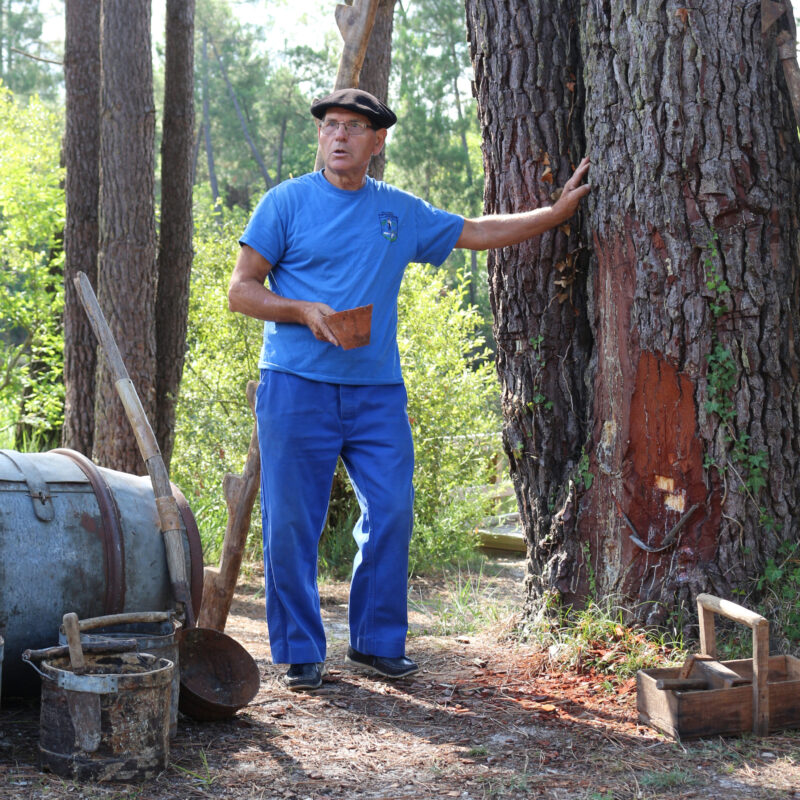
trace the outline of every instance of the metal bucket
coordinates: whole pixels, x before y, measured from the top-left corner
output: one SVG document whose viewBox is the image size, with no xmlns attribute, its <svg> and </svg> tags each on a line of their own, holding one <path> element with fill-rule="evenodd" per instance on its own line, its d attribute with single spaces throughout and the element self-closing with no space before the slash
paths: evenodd
<svg viewBox="0 0 800 800">
<path fill-rule="evenodd" d="M 121 613 L 169 609 L 174 607 L 163 541 L 150 479 L 100 468 L 75 451 L 59 450 L 35 455 L 0 450 L 0 634 L 5 640 L 4 695 L 36 692 L 35 676 L 20 663 L 21 651 L 54 645 L 65 608 L 74 610 L 82 619 Z M 187 573 L 190 577 L 194 610 L 199 612 L 203 578 L 202 553 L 196 523 L 181 493 L 173 486 L 183 521 Z"/>
<path fill-rule="evenodd" d="M 179 651 L 177 635 L 181 626 L 173 617 L 172 612 L 149 612 L 116 615 L 101 617 L 79 621 L 80 640 L 85 646 L 104 642 L 111 643 L 133 639 L 136 643 L 137 651 L 169 660 L 175 664 L 170 689 L 169 737 L 174 738 L 177 732 L 177 721 L 180 686 Z M 67 637 L 62 625 L 59 631 L 59 645 L 67 645 Z"/>
<path fill-rule="evenodd" d="M 114 652 L 105 654 L 90 646 L 85 649 L 86 668 L 80 675 L 71 669 L 68 648 L 61 647 L 22 655 L 42 676 L 39 749 L 42 767 L 68 779 L 106 781 L 136 781 L 153 777 L 166 768 L 169 754 L 169 695 L 174 666 L 170 660 L 136 652 Z"/>
</svg>

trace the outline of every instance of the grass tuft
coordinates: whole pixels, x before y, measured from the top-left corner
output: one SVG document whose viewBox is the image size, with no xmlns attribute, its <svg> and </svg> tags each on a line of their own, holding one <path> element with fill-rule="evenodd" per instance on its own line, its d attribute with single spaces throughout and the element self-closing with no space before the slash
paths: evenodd
<svg viewBox="0 0 800 800">
<path fill-rule="evenodd" d="M 638 670 L 663 666 L 684 661 L 687 654 L 683 641 L 674 638 L 662 630 L 629 627 L 624 621 L 624 608 L 612 598 L 599 602 L 591 602 L 585 609 L 563 608 L 552 600 L 545 600 L 536 615 L 519 629 L 519 635 L 524 640 L 537 643 L 550 654 L 551 660 L 579 671 L 590 671 L 624 681 L 634 676 Z"/>
</svg>

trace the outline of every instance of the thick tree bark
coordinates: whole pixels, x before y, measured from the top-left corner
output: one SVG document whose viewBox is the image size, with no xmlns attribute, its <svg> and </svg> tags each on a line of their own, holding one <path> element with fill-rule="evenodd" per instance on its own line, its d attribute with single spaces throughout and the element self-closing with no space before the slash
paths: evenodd
<svg viewBox="0 0 800 800">
<path fill-rule="evenodd" d="M 188 316 L 190 278 L 193 254 L 192 243 L 193 224 L 192 203 L 194 124 L 193 82 L 194 78 L 194 20 L 195 0 L 168 0 L 166 11 L 166 53 L 165 86 L 161 164 L 162 188 L 156 307 L 157 409 L 154 428 L 165 464 L 169 467 L 174 443 L 175 409 L 184 365 Z"/>
<path fill-rule="evenodd" d="M 97 268 L 100 120 L 100 7 L 96 0 L 67 0 L 65 12 L 66 30 L 64 64 L 66 95 L 66 127 L 64 143 L 66 170 L 66 219 L 64 241 L 65 252 L 64 365 L 65 397 L 62 445 L 90 456 L 93 444 L 96 354 L 96 345 L 86 316 L 75 291 L 72 278 L 79 270 L 85 273 L 96 288 Z"/>
<path fill-rule="evenodd" d="M 546 201 L 551 178 L 557 186 L 567 176 L 566 153 L 575 163 L 582 147 L 581 119 L 591 146 L 593 191 L 585 207 L 592 236 L 576 239 L 577 221 L 536 241 L 492 255 L 489 262 L 507 447 L 529 544 L 530 595 L 553 589 L 571 602 L 592 594 L 621 597 L 638 618 L 659 623 L 676 603 L 688 605 L 700 590 L 725 595 L 749 586 L 782 542 L 793 537 L 798 509 L 799 420 L 797 416 L 798 214 L 800 147 L 774 40 L 780 25 L 761 36 L 759 3 L 736 0 L 688 8 L 676 2 L 581 0 L 579 21 L 574 4 L 553 2 L 494 4 L 484 0 L 468 0 L 468 17 L 484 143 L 487 211 L 513 211 Z"/>
<path fill-rule="evenodd" d="M 798 217 L 795 203 L 800 187 L 800 147 L 775 43 L 777 27 L 762 36 L 759 4 L 742 0 L 709 2 L 689 9 L 679 3 L 605 2 L 584 2 L 582 26 L 587 88 L 586 125 L 595 158 L 591 212 L 595 261 L 592 284 L 592 319 L 598 340 L 592 411 L 592 470 L 597 477 L 580 510 L 579 537 L 590 544 L 597 586 L 603 593 L 619 592 L 641 604 L 640 616 L 657 622 L 675 601 L 687 603 L 701 590 L 726 596 L 758 575 L 783 538 L 793 538 L 800 501 L 797 473 L 800 444 L 797 413 Z"/>
<path fill-rule="evenodd" d="M 569 593 L 581 549 L 572 534 L 576 514 L 574 504 L 581 487 L 573 481 L 587 437 L 586 412 L 590 392 L 584 380 L 593 348 L 586 312 L 586 255 L 576 219 L 561 228 L 514 247 L 489 253 L 488 266 L 504 424 L 503 436 L 528 544 L 529 559 L 528 590 L 531 596 L 550 586 Z M 479 113 L 484 134 L 485 204 L 486 213 L 513 212 L 552 204 L 554 188 L 564 182 L 582 152 L 582 109 L 577 34 L 577 3 L 557 0 L 506 3 L 493 0 L 467 0 L 467 15 Z"/>
<path fill-rule="evenodd" d="M 156 248 L 154 202 L 154 111 L 150 33 L 150 4 L 148 0 L 104 0 L 102 7 L 101 48 L 100 229 L 99 233 L 98 298 L 150 421 L 155 418 L 155 320 Z M 98 368 L 93 459 L 102 466 L 142 475 L 144 469 L 132 430 L 116 394 L 110 372 L 102 357 Z"/>
<path fill-rule="evenodd" d="M 360 76 L 359 87 L 377 97 L 383 102 L 387 102 L 391 60 L 394 11 L 397 0 L 380 0 Z M 379 155 L 372 158 L 369 169 L 370 176 L 382 181 L 385 168 L 386 152 L 384 148 Z"/>
</svg>

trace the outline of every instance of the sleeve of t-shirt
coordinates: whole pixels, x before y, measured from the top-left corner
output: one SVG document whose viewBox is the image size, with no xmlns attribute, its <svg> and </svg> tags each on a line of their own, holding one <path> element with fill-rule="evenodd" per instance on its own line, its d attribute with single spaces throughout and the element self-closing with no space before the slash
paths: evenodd
<svg viewBox="0 0 800 800">
<path fill-rule="evenodd" d="M 285 227 L 278 197 L 274 191 L 269 191 L 262 198 L 257 206 L 238 243 L 248 245 L 257 251 L 273 266 L 277 265 L 284 253 L 286 242 Z"/>
<path fill-rule="evenodd" d="M 462 232 L 464 221 L 463 217 L 437 208 L 422 200 L 418 200 L 415 209 L 415 213 L 417 236 L 417 251 L 415 261 L 440 266 L 450 254 Z"/>
</svg>

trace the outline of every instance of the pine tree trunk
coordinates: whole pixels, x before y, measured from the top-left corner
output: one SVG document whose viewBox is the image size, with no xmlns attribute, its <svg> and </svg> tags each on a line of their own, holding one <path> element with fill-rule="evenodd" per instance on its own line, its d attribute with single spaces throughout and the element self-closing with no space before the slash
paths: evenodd
<svg viewBox="0 0 800 800">
<path fill-rule="evenodd" d="M 75 291 L 72 279 L 79 270 L 85 272 L 92 284 L 96 287 L 97 267 L 100 117 L 100 8 L 96 0 L 67 0 L 65 12 L 66 31 L 64 65 L 66 93 L 66 127 L 64 145 L 66 168 L 66 219 L 64 241 L 65 252 L 64 363 L 65 398 L 63 445 L 89 456 L 93 447 L 96 353 L 96 346 L 88 320 Z"/>
<path fill-rule="evenodd" d="M 371 93 L 383 102 L 387 102 L 389 78 L 391 67 L 392 38 L 394 11 L 397 0 L 380 0 L 360 76 L 359 83 L 360 88 Z M 386 153 L 385 148 L 377 155 L 372 158 L 369 169 L 369 175 L 377 180 L 382 180 L 385 168 Z"/>
<path fill-rule="evenodd" d="M 689 607 L 700 590 L 726 596 L 749 587 L 783 540 L 791 541 L 798 510 L 797 338 L 800 147 L 772 30 L 762 37 L 759 4 L 740 0 L 688 8 L 676 3 L 582 1 L 580 6 L 554 2 L 497 4 L 468 0 L 468 19 L 484 141 L 487 211 L 517 211 L 546 201 L 551 171 L 557 186 L 567 177 L 566 154 L 577 162 L 585 129 L 592 159 L 592 192 L 584 210 L 590 233 L 576 239 L 577 224 L 491 256 L 489 264 L 507 447 L 529 545 L 530 596 L 553 589 L 570 602 L 591 596 L 618 596 L 638 618 L 660 623 L 677 603 Z"/>
<path fill-rule="evenodd" d="M 212 197 L 215 202 L 219 199 L 219 191 L 214 159 L 210 128 L 209 91 L 209 69 L 208 46 L 208 34 L 204 29 L 202 41 L 202 82 L 201 86 L 203 110 L 203 132 L 210 186 L 212 193 Z"/>
<path fill-rule="evenodd" d="M 695 9 L 669 4 L 584 2 L 582 24 L 587 96 L 585 123 L 594 158 L 590 207 L 593 232 L 592 323 L 596 332 L 597 358 L 592 407 L 592 470 L 596 478 L 581 507 L 579 537 L 590 544 L 596 584 L 603 593 L 619 592 L 641 604 L 639 616 L 658 622 L 675 601 L 688 604 L 700 590 L 728 596 L 737 588 L 748 589 L 782 539 L 793 537 L 798 512 L 797 341 L 800 154 L 795 123 L 775 46 L 776 27 L 762 36 L 759 4 L 741 0 L 712 0 Z"/>
<path fill-rule="evenodd" d="M 184 365 L 188 316 L 190 278 L 193 254 L 192 181 L 194 134 L 193 82 L 194 78 L 194 22 L 195 0 L 168 0 L 166 22 L 166 57 L 163 132 L 161 152 L 161 184 L 162 188 L 156 308 L 157 379 L 156 384 L 157 410 L 154 428 L 165 464 L 169 467 L 174 443 L 175 409 Z"/>
<path fill-rule="evenodd" d="M 154 112 L 150 34 L 150 4 L 148 0 L 104 0 L 102 8 L 101 48 L 100 229 L 99 233 L 98 298 L 116 341 L 151 424 L 155 417 L 155 320 L 156 248 L 154 202 Z M 139 475 L 145 472 L 133 433 L 118 398 L 104 358 L 99 358 L 93 459 L 100 465 Z"/>
<path fill-rule="evenodd" d="M 573 479 L 587 441 L 586 410 L 590 394 L 584 379 L 593 349 L 586 311 L 586 251 L 576 218 L 566 226 L 520 245 L 488 253 L 488 266 L 504 424 L 503 437 L 528 545 L 528 592 L 531 597 L 551 586 L 566 594 L 571 590 L 575 564 L 581 559 L 579 544 L 573 536 L 576 499 L 582 488 Z M 528 3 L 467 0 L 467 15 L 479 113 L 484 136 L 485 213 L 508 213 L 552 204 L 554 189 L 565 181 L 582 152 L 582 108 L 578 52 L 576 3 L 547 0 Z"/>
</svg>

